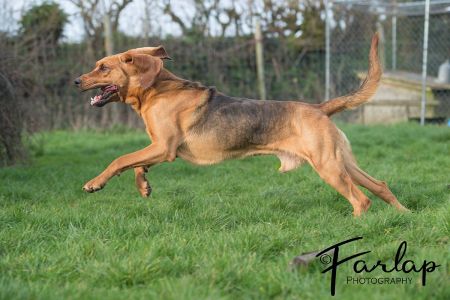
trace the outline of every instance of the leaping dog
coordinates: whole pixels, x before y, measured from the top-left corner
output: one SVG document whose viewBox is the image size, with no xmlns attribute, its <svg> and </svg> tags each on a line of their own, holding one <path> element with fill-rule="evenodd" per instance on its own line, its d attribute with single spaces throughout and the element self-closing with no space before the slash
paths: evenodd
<svg viewBox="0 0 450 300">
<path fill-rule="evenodd" d="M 406 211 L 384 182 L 372 177 L 358 167 L 347 139 L 331 120 L 330 116 L 343 110 L 356 107 L 368 101 L 376 91 L 382 72 L 377 53 L 378 37 L 376 33 L 372 39 L 369 57 L 369 70 L 366 78 L 358 90 L 348 95 L 336 98 L 320 104 L 309 104 L 296 101 L 269 101 L 244 99 L 227 96 L 213 88 L 179 78 L 163 67 L 163 60 L 170 58 L 162 46 L 134 49 L 99 60 L 92 71 L 77 78 L 74 82 L 82 91 L 100 88 L 100 93 L 91 99 L 91 105 L 101 107 L 108 103 L 120 101 L 130 105 L 143 120 L 152 143 L 143 149 L 117 158 L 99 175 L 85 184 L 83 189 L 88 192 L 94 192 L 103 188 L 110 178 L 132 168 L 135 172 L 135 181 L 141 196 L 149 196 L 151 189 L 145 175 L 149 167 L 162 162 L 172 162 L 178 157 L 195 164 L 204 165 L 215 164 L 227 159 L 238 158 L 256 155 L 276 155 L 281 161 L 280 173 L 292 170 L 307 161 L 321 178 L 347 199 L 353 207 L 353 215 L 358 216 L 369 209 L 371 201 L 356 185 L 362 186 L 401 211 Z"/>
</svg>

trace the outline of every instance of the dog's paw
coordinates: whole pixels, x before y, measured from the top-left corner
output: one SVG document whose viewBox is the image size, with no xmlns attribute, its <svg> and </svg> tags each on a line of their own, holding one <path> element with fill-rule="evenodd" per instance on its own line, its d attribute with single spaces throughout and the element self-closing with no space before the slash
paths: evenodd
<svg viewBox="0 0 450 300">
<path fill-rule="evenodd" d="M 140 183 L 138 187 L 138 190 L 141 196 L 144 197 L 149 197 L 151 195 L 152 189 L 150 185 L 147 181 L 143 181 L 145 182 Z"/>
<path fill-rule="evenodd" d="M 409 213 L 413 212 L 409 209 L 400 204 L 396 207 L 399 212 L 404 213 Z"/>
<path fill-rule="evenodd" d="M 96 178 L 91 180 L 84 185 L 82 189 L 86 192 L 91 193 L 101 190 L 105 185 L 106 184 Z"/>
</svg>

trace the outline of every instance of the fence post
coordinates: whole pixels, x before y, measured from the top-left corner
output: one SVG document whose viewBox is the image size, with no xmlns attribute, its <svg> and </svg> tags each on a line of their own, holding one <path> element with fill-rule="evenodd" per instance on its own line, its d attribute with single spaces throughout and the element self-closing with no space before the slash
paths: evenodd
<svg viewBox="0 0 450 300">
<path fill-rule="evenodd" d="M 104 13 L 103 17 L 104 35 L 104 47 L 106 56 L 114 55 L 114 41 L 112 29 L 111 24 L 111 19 L 109 14 L 106 8 L 105 3 L 103 0 Z M 118 123 L 120 118 L 121 112 L 121 107 L 118 105 L 111 105 L 107 107 L 103 113 L 101 122 L 103 126 L 107 127 Z"/>
<path fill-rule="evenodd" d="M 255 19 L 255 31 L 254 35 L 255 39 L 256 63 L 257 71 L 257 78 L 258 84 L 259 96 L 261 100 L 266 100 L 266 92 L 264 78 L 264 71 L 263 48 L 263 43 L 262 36 L 260 20 L 257 16 Z"/>
<path fill-rule="evenodd" d="M 104 35 L 104 40 L 105 52 L 107 56 L 113 55 L 114 50 L 113 49 L 113 38 L 112 34 L 111 23 L 109 14 L 106 11 L 103 17 Z"/>
<path fill-rule="evenodd" d="M 386 43 L 385 39 L 385 35 L 384 28 L 381 22 L 380 21 L 376 23 L 376 25 L 377 31 L 379 35 L 378 52 L 379 60 L 383 70 L 386 69 L 386 65 L 385 48 Z"/>
<path fill-rule="evenodd" d="M 395 71 L 397 66 L 397 3 L 398 2 L 394 1 L 394 13 L 392 17 L 392 64 L 391 66 L 393 71 Z"/>
<path fill-rule="evenodd" d="M 330 15 L 330 9 L 329 2 L 332 0 L 325 0 L 325 54 L 325 101 L 328 101 L 330 97 L 330 19 L 329 21 Z"/>
<path fill-rule="evenodd" d="M 425 10 L 424 31 L 423 50 L 422 73 L 422 93 L 421 110 L 420 123 L 422 126 L 425 124 L 426 104 L 426 87 L 427 67 L 428 45 L 429 18 L 429 14 L 430 0 L 426 0 L 425 3 Z"/>
</svg>

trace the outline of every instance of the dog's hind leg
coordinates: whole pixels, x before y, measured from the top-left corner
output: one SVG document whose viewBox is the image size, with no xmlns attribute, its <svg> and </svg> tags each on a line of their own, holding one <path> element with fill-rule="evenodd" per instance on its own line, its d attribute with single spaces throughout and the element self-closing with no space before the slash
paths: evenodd
<svg viewBox="0 0 450 300">
<path fill-rule="evenodd" d="M 372 177 L 368 174 L 359 168 L 351 150 L 350 145 L 344 133 L 340 131 L 341 137 L 343 137 L 341 147 L 345 163 L 346 170 L 349 174 L 354 182 L 358 185 L 364 187 L 387 203 L 396 207 L 400 211 L 408 211 L 408 209 L 401 205 L 393 193 L 389 189 L 386 183 L 382 181 L 376 179 Z"/>
<path fill-rule="evenodd" d="M 134 168 L 135 176 L 135 183 L 138 190 L 142 197 L 148 197 L 151 193 L 152 189 L 150 185 L 145 176 L 146 171 L 147 173 L 147 168 L 145 167 L 136 167 Z"/>
<path fill-rule="evenodd" d="M 357 187 L 348 173 L 343 162 L 335 158 L 330 158 L 323 163 L 319 163 L 312 161 L 311 164 L 322 179 L 336 190 L 349 201 L 353 208 L 353 216 L 359 216 L 368 210 L 371 204 L 370 199 Z"/>
<path fill-rule="evenodd" d="M 344 160 L 345 167 L 353 182 L 358 185 L 366 188 L 375 195 L 382 199 L 382 200 L 398 209 L 400 211 L 408 211 L 408 209 L 401 205 L 397 199 L 389 189 L 386 183 L 382 181 L 375 179 L 359 168 L 351 150 L 350 144 L 344 133 L 341 131 L 339 131 L 341 139 L 339 144 Z"/>
<path fill-rule="evenodd" d="M 390 190 L 385 182 L 376 179 L 372 177 L 357 166 L 356 162 L 351 162 L 346 165 L 346 168 L 352 179 L 355 183 L 361 186 L 366 188 L 375 195 L 377 196 L 387 203 L 393 206 L 400 211 L 408 211 L 408 209 L 401 204 Z"/>
<path fill-rule="evenodd" d="M 370 200 L 358 187 L 352 179 L 346 168 L 347 150 L 345 136 L 341 134 L 329 118 L 319 115 L 310 122 L 298 126 L 300 132 L 297 136 L 301 137 L 296 141 L 292 140 L 284 147 L 285 151 L 292 153 L 296 153 L 299 157 L 309 162 L 312 167 L 326 183 L 332 187 L 349 201 L 353 208 L 353 215 L 358 216 L 367 211 L 371 204 Z"/>
</svg>

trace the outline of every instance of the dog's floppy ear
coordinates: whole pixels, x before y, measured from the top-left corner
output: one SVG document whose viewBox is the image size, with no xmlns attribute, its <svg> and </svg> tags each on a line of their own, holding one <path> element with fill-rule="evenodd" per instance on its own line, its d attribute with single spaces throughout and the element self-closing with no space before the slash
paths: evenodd
<svg viewBox="0 0 450 300">
<path fill-rule="evenodd" d="M 171 56 L 170 58 L 163 46 L 159 45 L 161 46 L 153 47 L 147 47 L 137 48 L 130 50 L 132 52 L 138 54 L 145 54 L 160 58 L 161 59 L 166 59 L 171 60 Z"/>
<path fill-rule="evenodd" d="M 139 77 L 140 85 L 144 90 L 150 88 L 153 84 L 156 78 L 159 74 L 161 70 L 163 65 L 162 60 L 149 55 L 143 54 L 137 54 L 128 52 L 124 52 L 120 57 L 120 61 L 126 64 L 133 65 L 136 69 Z"/>
</svg>

